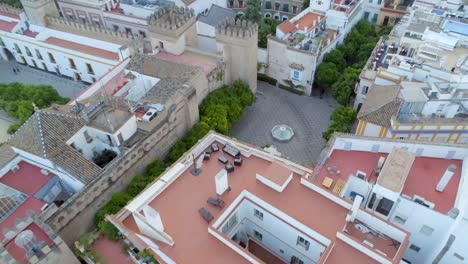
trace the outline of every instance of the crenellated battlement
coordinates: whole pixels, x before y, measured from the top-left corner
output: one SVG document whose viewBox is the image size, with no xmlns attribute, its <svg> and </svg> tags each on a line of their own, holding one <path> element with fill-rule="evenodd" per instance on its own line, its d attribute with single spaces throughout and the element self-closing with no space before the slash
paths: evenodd
<svg viewBox="0 0 468 264">
<path fill-rule="evenodd" d="M 148 18 L 148 22 L 149 30 L 155 32 L 163 34 L 181 30 L 186 28 L 195 22 L 196 17 L 193 9 L 186 8 L 174 6 L 170 6 L 161 8 L 154 13 Z"/>
<path fill-rule="evenodd" d="M 119 44 L 126 44 L 131 42 L 135 38 L 132 36 L 127 36 L 127 34 L 117 31 L 115 31 L 89 24 L 82 23 L 78 21 L 67 20 L 61 17 L 47 16 L 48 26 L 51 28 L 77 34 L 82 34 L 88 37 L 91 37 L 102 40 L 112 42 Z"/>
<path fill-rule="evenodd" d="M 0 3 L 0 12 L 4 12 L 7 13 L 14 15 L 18 15 L 19 16 L 23 11 L 22 9 L 16 8 L 6 4 Z"/>
<path fill-rule="evenodd" d="M 238 38 L 250 38 L 258 34 L 258 25 L 249 21 L 243 20 L 228 19 L 216 27 L 217 36 L 224 36 Z"/>
</svg>

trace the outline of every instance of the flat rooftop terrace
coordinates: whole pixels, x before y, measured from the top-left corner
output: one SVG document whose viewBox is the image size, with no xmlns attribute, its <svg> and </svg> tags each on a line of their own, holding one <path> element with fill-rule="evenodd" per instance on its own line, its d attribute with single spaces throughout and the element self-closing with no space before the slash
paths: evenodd
<svg viewBox="0 0 468 264">
<path fill-rule="evenodd" d="M 118 53 L 90 46 L 77 43 L 54 37 L 49 37 L 44 41 L 50 44 L 69 49 L 84 53 L 103 58 L 111 60 L 119 60 L 119 56 Z"/>
<path fill-rule="evenodd" d="M 409 196 L 418 195 L 435 204 L 434 209 L 445 215 L 454 206 L 461 178 L 462 160 L 424 157 L 416 157 L 411 167 L 410 171 L 403 188 L 402 193 Z M 377 181 L 377 177 L 373 171 L 376 166 L 380 157 L 387 158 L 388 153 L 380 153 L 361 151 L 334 150 L 321 168 L 314 180 L 316 184 L 329 191 L 333 190 L 340 180 L 346 182 L 350 175 L 355 175 L 358 170 L 366 173 L 366 179 L 373 184 Z M 447 168 L 452 164 L 456 165 L 457 167 L 453 176 L 446 188 L 443 192 L 436 191 L 437 184 Z M 333 181 L 329 188 L 322 185 L 325 177 L 333 179 Z"/>
<path fill-rule="evenodd" d="M 232 164 L 234 158 L 221 151 L 211 153 L 211 159 L 203 162 L 202 173 L 198 176 L 193 176 L 190 171 L 191 167 L 187 168 L 178 178 L 169 184 L 163 191 L 146 203 L 159 212 L 164 226 L 164 232 L 171 236 L 176 244 L 172 246 L 159 242 L 155 242 L 162 252 L 178 263 L 250 263 L 207 231 L 209 226 L 197 211 L 203 207 L 207 208 L 214 217 L 213 224 L 229 206 L 244 190 L 249 192 L 330 240 L 330 245 L 325 252 L 331 252 L 326 261 L 320 259 L 321 263 L 333 264 L 344 263 L 379 263 L 370 257 L 337 238 L 337 232 L 343 232 L 347 223 L 345 219 L 349 210 L 306 186 L 301 183 L 302 176 L 294 172 L 284 164 L 278 161 L 273 162 L 252 154 L 248 157 L 242 155 L 243 161 L 242 166 L 235 166 L 234 171 L 228 174 L 230 191 L 217 196 L 214 177 L 225 165 L 218 161 L 218 156 L 225 156 Z M 266 175 L 276 172 L 293 174 L 292 180 L 282 192 L 278 192 L 256 179 L 256 174 Z M 131 214 L 120 221 L 126 230 L 136 232 L 140 232 Z M 219 197 L 225 201 L 224 209 L 219 209 L 206 203 L 208 197 Z M 244 250 L 254 258 L 259 259 L 245 249 Z"/>
<path fill-rule="evenodd" d="M 16 172 L 10 171 L 0 178 L 0 183 L 8 186 L 18 191 L 27 195 L 27 198 L 12 212 L 4 220 L 0 222 L 0 240 L 4 239 L 3 233 L 3 229 L 7 229 L 14 226 L 17 219 L 26 217 L 28 212 L 32 211 L 39 215 L 42 211 L 41 208 L 46 204 L 42 201 L 35 198 L 34 194 L 52 178 L 52 174 L 44 175 L 41 172 L 41 168 L 35 166 L 26 162 L 22 161 L 18 163 L 19 168 Z"/>
</svg>

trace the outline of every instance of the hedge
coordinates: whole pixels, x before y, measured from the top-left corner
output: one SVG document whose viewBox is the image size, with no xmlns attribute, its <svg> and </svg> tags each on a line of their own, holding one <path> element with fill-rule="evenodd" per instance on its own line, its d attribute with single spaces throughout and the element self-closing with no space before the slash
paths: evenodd
<svg viewBox="0 0 468 264">
<path fill-rule="evenodd" d="M 295 94 L 302 95 L 304 95 L 304 92 L 297 89 L 295 89 L 289 86 L 281 84 L 279 84 L 278 87 L 284 90 L 286 90 Z"/>
<path fill-rule="evenodd" d="M 124 206 L 164 172 L 167 167 L 178 159 L 189 149 L 194 145 L 211 130 L 227 134 L 232 124 L 241 117 L 245 107 L 253 103 L 254 97 L 248 85 L 244 82 L 240 81 L 236 81 L 230 86 L 225 86 L 212 92 L 207 96 L 199 107 L 200 115 L 200 121 L 193 126 L 184 138 L 177 141 L 172 147 L 165 162 L 156 160 L 147 166 L 144 172 L 134 176 L 127 188 L 126 192 L 118 192 L 113 194 L 109 202 L 95 214 L 95 223 L 100 232 L 112 239 L 119 239 L 118 233 L 116 228 L 112 228 L 109 223 L 104 219 L 106 215 L 117 213 Z"/>
<path fill-rule="evenodd" d="M 270 84 L 276 86 L 277 82 L 277 80 L 273 78 L 261 73 L 257 73 L 257 80 L 265 82 Z"/>
</svg>

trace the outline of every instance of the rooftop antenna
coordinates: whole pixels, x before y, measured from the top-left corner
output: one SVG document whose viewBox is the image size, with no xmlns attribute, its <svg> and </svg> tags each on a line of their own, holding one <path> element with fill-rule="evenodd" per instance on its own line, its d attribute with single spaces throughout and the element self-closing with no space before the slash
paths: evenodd
<svg viewBox="0 0 468 264">
<path fill-rule="evenodd" d="M 195 156 L 196 155 L 192 154 L 193 167 L 191 171 L 192 175 L 197 176 L 201 173 L 202 169 L 203 161 L 203 155 L 200 155 L 200 156 L 196 162 L 195 160 Z"/>
</svg>

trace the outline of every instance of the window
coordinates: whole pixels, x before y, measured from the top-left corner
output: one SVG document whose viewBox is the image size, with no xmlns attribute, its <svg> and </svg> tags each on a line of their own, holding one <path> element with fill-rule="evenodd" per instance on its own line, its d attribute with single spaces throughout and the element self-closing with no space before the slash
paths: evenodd
<svg viewBox="0 0 468 264">
<path fill-rule="evenodd" d="M 306 250 L 308 250 L 310 245 L 310 242 L 302 237 L 300 236 L 298 236 L 296 245 L 303 247 Z"/>
<path fill-rule="evenodd" d="M 259 232 L 255 230 L 254 231 L 254 236 L 257 240 L 262 241 L 263 237 L 263 235 Z"/>
<path fill-rule="evenodd" d="M 222 228 L 222 232 L 226 234 L 228 234 L 237 223 L 238 222 L 237 215 L 235 214 L 231 216 L 231 217 Z"/>
<path fill-rule="evenodd" d="M 371 3 L 374 1 L 370 0 L 367 2 Z"/>
<path fill-rule="evenodd" d="M 376 210 L 376 211 L 385 216 L 388 216 L 393 206 L 394 202 L 384 197 L 379 201 L 378 207 L 377 205 Z"/>
<path fill-rule="evenodd" d="M 25 47 L 26 53 L 28 56 L 32 57 L 32 54 L 29 48 L 27 47 Z"/>
<path fill-rule="evenodd" d="M 91 143 L 93 140 L 91 136 L 89 135 L 88 131 L 85 130 L 83 133 L 84 136 L 87 143 Z"/>
<path fill-rule="evenodd" d="M 382 0 L 378 0 L 377 3 L 379 6 L 382 2 Z"/>
<path fill-rule="evenodd" d="M 17 53 L 22 54 L 22 52 L 19 46 L 15 43 L 14 42 L 14 46 Z"/>
<path fill-rule="evenodd" d="M 277 2 L 275 2 L 275 10 L 279 11 L 280 9 L 281 4 Z"/>
<path fill-rule="evenodd" d="M 410 249 L 416 252 L 419 252 L 421 248 L 413 244 L 411 244 L 409 248 Z"/>
<path fill-rule="evenodd" d="M 52 63 L 55 63 L 56 62 L 54 57 L 53 54 L 51 54 L 50 52 L 48 53 L 49 59 Z"/>
<path fill-rule="evenodd" d="M 368 92 L 369 87 L 367 86 L 363 86 L 362 93 L 364 95 L 366 95 Z"/>
<path fill-rule="evenodd" d="M 229 7 L 232 8 L 234 7 L 234 1 L 229 1 Z"/>
<path fill-rule="evenodd" d="M 38 59 L 43 60 L 43 58 L 39 50 L 37 49 L 35 49 L 36 55 Z"/>
<path fill-rule="evenodd" d="M 5 45 L 1 37 L 0 38 L 0 46 L 5 46 Z"/>
<path fill-rule="evenodd" d="M 292 11 L 293 9 L 292 13 L 294 14 L 297 14 L 297 6 L 292 6 Z"/>
<path fill-rule="evenodd" d="M 42 66 L 45 71 L 48 71 L 48 69 L 45 63 L 43 62 L 42 61 Z"/>
<path fill-rule="evenodd" d="M 143 36 L 141 37 L 146 38 L 146 32 L 142 30 L 139 31 L 140 36 Z"/>
<path fill-rule="evenodd" d="M 254 209 L 254 215 L 261 220 L 263 220 L 263 213 L 256 209 Z"/>
<path fill-rule="evenodd" d="M 96 82 L 96 78 L 95 77 L 91 77 L 93 83 Z"/>
<path fill-rule="evenodd" d="M 372 23 L 376 23 L 378 19 L 378 14 L 374 14 L 372 19 Z"/>
<path fill-rule="evenodd" d="M 73 59 L 69 58 L 68 60 L 71 68 L 74 69 L 76 69 L 76 65 Z"/>
<path fill-rule="evenodd" d="M 401 215 L 395 215 L 394 218 L 394 222 L 395 222 L 402 225 L 405 224 L 405 223 L 407 219 L 407 218 Z"/>
<path fill-rule="evenodd" d="M 95 74 L 91 64 L 87 63 L 86 64 L 86 65 L 88 73 L 95 75 L 93 74 Z"/>
<path fill-rule="evenodd" d="M 374 193 L 373 193 L 370 200 L 369 201 L 369 202 L 367 207 L 371 209 L 373 208 L 376 198 L 376 194 Z"/>
<path fill-rule="evenodd" d="M 304 262 L 299 258 L 295 256 L 292 256 L 291 259 L 290 263 L 293 264 L 304 264 Z"/>
<path fill-rule="evenodd" d="M 369 19 L 370 13 L 368 12 L 364 12 L 364 19 L 367 20 Z"/>
<path fill-rule="evenodd" d="M 271 6 L 271 1 L 266 1 L 265 4 L 265 9 L 271 9 L 272 5 Z"/>
<path fill-rule="evenodd" d="M 427 236 L 429 236 L 433 233 L 434 229 L 426 225 L 423 225 L 420 230 L 419 233 L 423 234 Z"/>
<path fill-rule="evenodd" d="M 283 4 L 283 12 L 289 12 L 289 5 L 287 4 Z"/>
<path fill-rule="evenodd" d="M 119 26 L 117 25 L 113 25 L 113 30 L 115 31 L 119 31 Z"/>
<path fill-rule="evenodd" d="M 244 4 L 243 6 L 243 1 L 238 1 L 239 7 L 239 8 L 243 8 Z"/>
<path fill-rule="evenodd" d="M 32 60 L 33 66 L 36 68 L 38 68 L 37 64 L 35 60 Z"/>
</svg>

